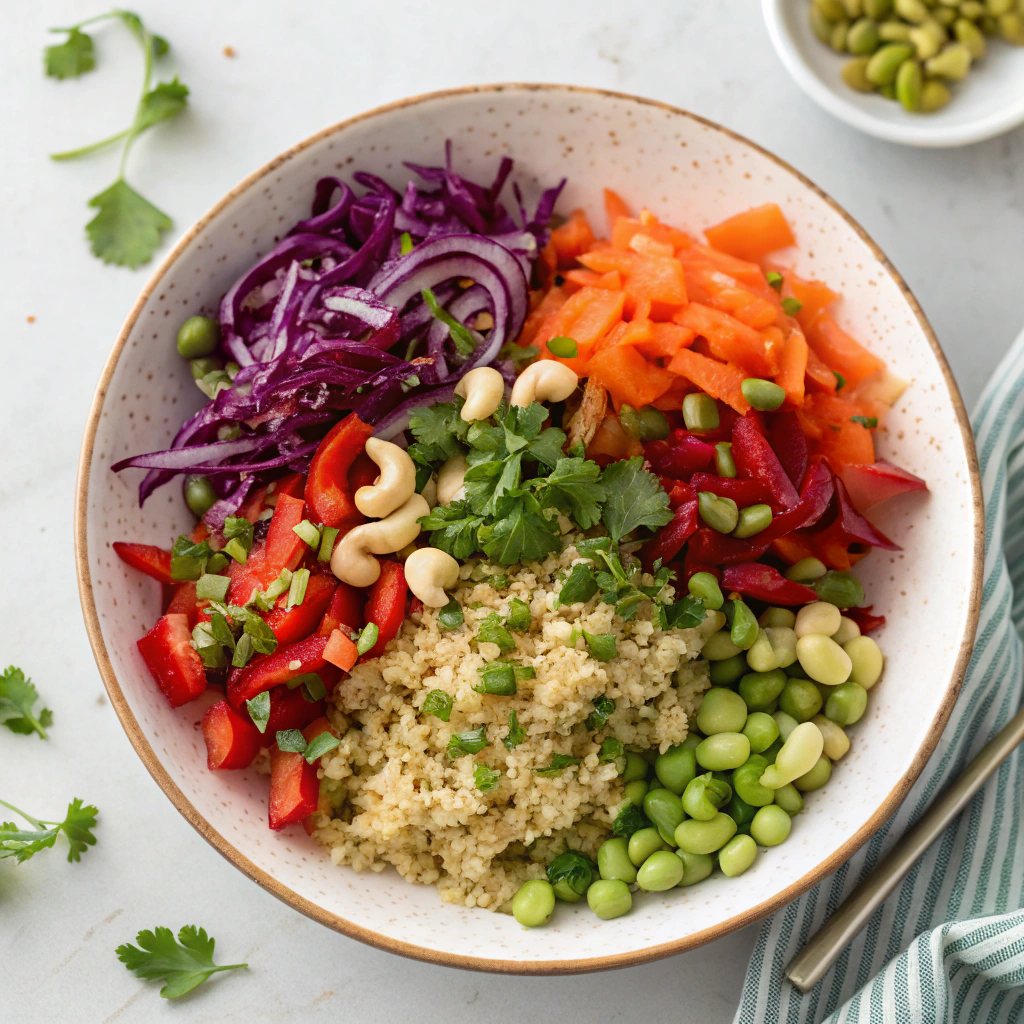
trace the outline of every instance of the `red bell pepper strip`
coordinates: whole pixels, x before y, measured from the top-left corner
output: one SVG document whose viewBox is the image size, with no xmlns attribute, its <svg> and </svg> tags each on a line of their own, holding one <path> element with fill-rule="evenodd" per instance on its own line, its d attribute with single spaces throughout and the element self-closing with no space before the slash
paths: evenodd
<svg viewBox="0 0 1024 1024">
<path fill-rule="evenodd" d="M 147 634 L 137 641 L 139 651 L 160 689 L 172 707 L 178 707 L 196 698 L 205 691 L 207 684 L 205 669 L 198 654 L 191 644 L 192 638 L 187 616 L 181 613 L 164 614 Z"/>
<path fill-rule="evenodd" d="M 669 506 L 673 511 L 686 501 L 693 497 L 693 489 L 687 482 L 662 476 L 658 478 L 669 499 Z"/>
<path fill-rule="evenodd" d="M 264 691 L 307 673 L 320 673 L 326 665 L 323 654 L 327 641 L 326 637 L 312 636 L 295 644 L 279 646 L 274 653 L 253 659 L 245 668 L 233 669 L 228 676 L 227 697 L 233 707 L 240 710 L 245 701 Z"/>
<path fill-rule="evenodd" d="M 644 453 L 655 473 L 678 479 L 686 478 L 695 471 L 707 469 L 714 461 L 715 451 L 713 446 L 686 432 L 677 430 L 672 432 L 671 444 L 665 441 L 652 441 L 644 444 Z"/>
<path fill-rule="evenodd" d="M 663 565 L 677 556 L 697 528 L 698 502 L 696 497 L 691 497 L 676 508 L 671 521 L 659 529 L 656 535 L 641 548 L 640 555 L 642 563 L 645 567 L 652 567 L 654 562 L 660 559 Z"/>
<path fill-rule="evenodd" d="M 177 585 L 165 610 L 164 614 L 185 614 L 188 619 L 190 630 L 199 622 L 200 613 L 199 605 L 196 593 L 196 584 L 192 580 Z"/>
<path fill-rule="evenodd" d="M 174 584 L 171 574 L 171 553 L 157 546 L 135 543 L 115 542 L 111 545 L 119 558 L 128 565 L 165 584 Z"/>
<path fill-rule="evenodd" d="M 848 543 L 854 542 L 882 548 L 888 550 L 901 550 L 900 546 L 892 542 L 879 531 L 863 516 L 855 508 L 841 479 L 836 477 L 834 481 L 838 508 L 838 513 L 834 525 Z"/>
<path fill-rule="evenodd" d="M 769 493 L 771 502 L 776 510 L 791 508 L 798 503 L 798 493 L 768 442 L 750 419 L 744 417 L 737 420 L 733 428 L 732 453 L 739 476 L 760 480 Z"/>
<path fill-rule="evenodd" d="M 298 567 L 305 553 L 310 550 L 304 541 L 294 532 L 293 527 L 298 526 L 304 518 L 305 504 L 302 498 L 282 494 L 278 499 L 268 530 L 263 551 L 264 559 L 269 568 L 294 570 Z"/>
<path fill-rule="evenodd" d="M 228 568 L 228 574 L 231 580 L 227 602 L 241 606 L 246 604 L 250 599 L 254 590 L 263 590 L 278 577 L 280 570 L 266 561 L 262 544 L 253 547 L 245 563 L 231 562 Z"/>
<path fill-rule="evenodd" d="M 317 632 L 321 636 L 328 637 L 337 628 L 344 626 L 351 632 L 357 632 L 363 626 L 363 613 L 365 602 L 365 592 L 343 582 L 339 582 L 334 592 L 329 606 L 324 614 Z"/>
<path fill-rule="evenodd" d="M 377 644 L 364 656 L 366 660 L 378 657 L 382 654 L 388 642 L 398 634 L 406 615 L 406 609 L 408 589 L 403 566 L 398 562 L 388 559 L 379 559 L 381 567 L 381 575 L 371 588 L 365 608 L 364 619 L 366 623 L 374 622 L 379 630 Z"/>
<path fill-rule="evenodd" d="M 309 578 L 303 603 L 286 610 L 287 595 L 283 595 L 275 608 L 263 617 L 273 631 L 279 644 L 292 644 L 309 636 L 317 629 L 332 601 L 337 581 L 332 575 L 321 573 L 314 573 Z"/>
<path fill-rule="evenodd" d="M 210 770 L 226 770 L 241 769 L 249 767 L 263 744 L 263 737 L 252 722 L 234 709 L 224 700 L 220 700 L 209 708 L 202 718 L 201 726 L 208 753 L 207 763 Z"/>
<path fill-rule="evenodd" d="M 317 810 L 319 804 L 320 786 L 316 764 L 308 764 L 301 753 L 280 751 L 275 744 L 271 752 L 271 777 L 268 807 L 269 824 L 271 829 L 280 830 L 288 825 L 301 821 Z M 302 730 L 307 743 L 325 731 L 333 731 L 327 719 L 321 717 Z"/>
<path fill-rule="evenodd" d="M 768 432 L 768 440 L 780 463 L 795 487 L 801 487 L 808 463 L 808 448 L 807 441 L 795 412 L 785 410 L 776 413 L 771 417 Z"/>
<path fill-rule="evenodd" d="M 874 506 L 900 494 L 916 491 L 927 491 L 927 483 L 912 473 L 881 459 L 872 464 L 854 465 L 845 466 L 841 472 L 841 478 L 855 507 L 861 512 L 866 512 Z"/>
<path fill-rule="evenodd" d="M 747 478 L 730 478 L 702 472 L 693 474 L 689 483 L 695 492 L 709 491 L 719 496 L 733 499 L 741 509 L 754 504 L 769 503 L 770 496 L 762 483 L 758 480 Z"/>
<path fill-rule="evenodd" d="M 355 458 L 348 472 L 348 480 L 352 495 L 362 486 L 372 486 L 380 475 L 380 468 L 362 450 Z"/>
<path fill-rule="evenodd" d="M 265 734 L 267 743 L 272 742 L 278 731 L 293 729 L 301 729 L 323 715 L 325 704 L 324 700 L 310 701 L 303 695 L 302 687 L 290 689 L 283 684 L 270 690 L 270 713 Z"/>
<path fill-rule="evenodd" d="M 816 592 L 810 587 L 788 580 L 774 567 L 760 563 L 744 563 L 727 567 L 722 571 L 721 586 L 724 592 L 735 591 L 745 596 L 768 602 L 774 605 L 804 605 L 818 600 Z"/>
<path fill-rule="evenodd" d="M 244 518 L 252 522 L 256 521 L 261 512 L 275 504 L 279 496 L 283 494 L 293 495 L 301 495 L 306 478 L 301 473 L 290 473 L 268 484 L 258 488 L 252 492 L 236 514 L 239 518 Z"/>
<path fill-rule="evenodd" d="M 356 457 L 364 450 L 366 441 L 373 434 L 373 427 L 361 421 L 354 412 L 332 428 L 320 443 L 310 464 L 305 491 L 305 498 L 315 520 L 331 527 L 350 527 L 363 519 L 355 506 L 348 478 L 348 471 Z"/>
<path fill-rule="evenodd" d="M 865 635 L 870 633 L 886 624 L 885 616 L 872 614 L 873 605 L 863 607 L 846 609 L 843 614 L 854 621 Z"/>
<path fill-rule="evenodd" d="M 336 628 L 330 635 L 324 651 L 324 660 L 345 672 L 349 672 L 358 660 L 359 656 L 356 644 L 340 628 Z"/>
</svg>

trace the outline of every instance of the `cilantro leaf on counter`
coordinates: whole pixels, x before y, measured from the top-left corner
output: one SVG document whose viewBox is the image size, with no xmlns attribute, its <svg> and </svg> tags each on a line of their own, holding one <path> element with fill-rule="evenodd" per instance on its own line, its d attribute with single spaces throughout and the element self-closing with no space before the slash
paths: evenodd
<svg viewBox="0 0 1024 1024">
<path fill-rule="evenodd" d="M 95 67 L 95 53 L 92 37 L 75 27 L 66 30 L 68 34 L 65 42 L 46 47 L 44 51 L 45 72 L 48 76 L 60 79 L 77 77 Z"/>
<path fill-rule="evenodd" d="M 47 708 L 43 708 L 37 713 L 33 711 L 33 706 L 41 699 L 36 688 L 20 668 L 9 666 L 0 677 L 0 722 L 13 732 L 26 735 L 35 732 L 43 739 L 48 739 L 45 729 L 52 724 L 53 719 L 52 712 Z"/>
<path fill-rule="evenodd" d="M 84 804 L 76 797 L 67 807 L 65 819 L 59 822 L 39 820 L 25 813 L 7 802 L 0 800 L 1 805 L 13 811 L 32 825 L 32 830 L 22 830 L 13 822 L 0 822 L 0 858 L 16 857 L 20 864 L 42 850 L 53 847 L 58 835 L 63 833 L 69 844 L 68 862 L 79 861 L 82 853 L 97 841 L 91 831 L 96 825 L 98 810 L 93 806 Z"/>
<path fill-rule="evenodd" d="M 165 998 L 177 998 L 193 990 L 216 972 L 249 967 L 246 963 L 217 966 L 213 960 L 215 941 L 203 928 L 187 924 L 178 932 L 177 941 L 169 928 L 163 927 L 140 931 L 136 938 L 138 946 L 127 943 L 120 945 L 116 951 L 117 958 L 141 979 L 165 981 L 159 995 Z"/>
<path fill-rule="evenodd" d="M 603 507 L 603 520 L 609 534 L 616 543 L 639 527 L 644 526 L 653 529 L 667 524 L 672 518 L 668 497 L 656 476 L 643 468 L 643 459 L 637 456 L 630 459 L 611 463 L 603 473 L 602 482 L 608 493 L 608 498 Z"/>
</svg>

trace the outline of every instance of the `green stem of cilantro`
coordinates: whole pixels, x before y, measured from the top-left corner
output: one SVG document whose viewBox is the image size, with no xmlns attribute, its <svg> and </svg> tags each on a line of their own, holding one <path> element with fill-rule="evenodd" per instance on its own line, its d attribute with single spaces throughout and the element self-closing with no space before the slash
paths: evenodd
<svg viewBox="0 0 1024 1024">
<path fill-rule="evenodd" d="M 68 33 L 79 30 L 87 26 L 106 20 L 115 19 L 119 19 L 123 17 L 123 11 L 116 9 L 111 11 L 88 18 L 72 26 L 67 27 L 51 28 L 48 31 L 52 33 Z"/>
<path fill-rule="evenodd" d="M 126 137 L 133 129 L 128 128 L 98 142 L 71 150 L 50 154 L 50 158 L 55 161 L 66 161 L 90 154 L 115 143 Z"/>
<path fill-rule="evenodd" d="M 59 824 L 59 822 L 45 822 L 35 818 L 6 801 L 0 800 L 0 804 L 19 815 L 31 824 L 38 830 L 42 831 L 46 830 L 45 826 Z"/>
<path fill-rule="evenodd" d="M 143 84 L 132 125 L 128 132 L 119 166 L 118 181 L 123 181 L 126 164 L 130 149 L 138 133 L 139 115 L 144 100 L 149 91 L 152 71 L 153 49 L 152 35 L 147 30 L 143 30 L 144 70 Z"/>
</svg>

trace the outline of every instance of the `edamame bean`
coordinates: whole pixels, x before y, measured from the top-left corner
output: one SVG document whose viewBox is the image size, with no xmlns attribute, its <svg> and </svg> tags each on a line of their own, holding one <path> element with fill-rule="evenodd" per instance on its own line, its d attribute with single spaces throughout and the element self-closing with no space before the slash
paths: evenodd
<svg viewBox="0 0 1024 1024">
<path fill-rule="evenodd" d="M 859 580 L 849 572 L 833 570 L 829 570 L 824 574 L 809 584 L 815 591 L 821 601 L 833 604 L 840 608 L 858 607 L 862 604 L 865 596 L 863 587 Z"/>
<path fill-rule="evenodd" d="M 845 19 L 833 25 L 832 31 L 830 36 L 829 45 L 838 53 L 844 52 L 846 47 L 846 40 L 850 22 Z"/>
<path fill-rule="evenodd" d="M 771 671 L 779 667 L 777 658 L 765 630 L 760 628 L 757 637 L 747 652 L 747 661 L 750 668 L 757 672 L 764 672 Z"/>
<path fill-rule="evenodd" d="M 1024 45 L 1024 10 L 1018 11 L 1009 11 L 999 16 L 997 20 L 998 32 L 1004 40 L 1016 46 Z"/>
<path fill-rule="evenodd" d="M 725 808 L 726 813 L 737 823 L 737 833 L 748 833 L 750 823 L 757 809 L 742 799 L 734 792 Z"/>
<path fill-rule="evenodd" d="M 637 870 L 628 854 L 628 840 L 623 837 L 614 837 L 603 842 L 599 848 L 597 860 L 599 873 L 602 879 L 609 880 L 620 880 L 628 884 L 634 884 L 636 880 Z"/>
<path fill-rule="evenodd" d="M 634 440 L 640 440 L 641 435 L 640 420 L 637 411 L 629 404 L 623 403 L 619 411 L 618 416 L 619 421 L 625 433 Z"/>
<path fill-rule="evenodd" d="M 948 80 L 959 81 L 966 77 L 972 62 L 970 51 L 962 43 L 956 43 L 948 46 L 925 62 L 925 69 L 930 76 L 944 78 Z"/>
<path fill-rule="evenodd" d="M 796 646 L 797 642 L 797 637 L 794 630 L 785 626 L 766 626 L 765 632 L 776 658 L 779 668 L 785 669 L 797 662 Z"/>
<path fill-rule="evenodd" d="M 669 436 L 669 424 L 665 413 L 651 405 L 646 405 L 639 410 L 640 440 L 645 442 L 657 440 L 663 440 Z"/>
<path fill-rule="evenodd" d="M 823 744 L 822 734 L 811 721 L 797 725 L 779 751 L 774 764 L 768 766 L 760 778 L 761 785 L 774 790 L 789 782 L 793 782 L 811 770 L 821 755 Z"/>
<path fill-rule="evenodd" d="M 632 804 L 636 806 L 641 806 L 649 788 L 647 781 L 643 779 L 637 779 L 627 783 L 624 787 L 624 794 L 626 799 Z"/>
<path fill-rule="evenodd" d="M 710 854 L 720 849 L 735 835 L 737 828 L 735 821 L 727 814 L 719 811 L 714 818 L 706 822 L 688 818 L 678 826 L 675 833 L 675 841 L 678 848 L 687 852 L 701 854 Z"/>
<path fill-rule="evenodd" d="M 671 843 L 675 828 L 683 820 L 684 814 L 680 797 L 667 789 L 650 790 L 644 800 L 643 808 L 644 812 L 658 830 L 661 837 L 666 843 Z"/>
<path fill-rule="evenodd" d="M 682 879 L 679 883 L 679 887 L 687 887 L 705 879 L 711 874 L 714 868 L 714 858 L 707 854 L 697 854 L 682 850 L 677 850 L 676 854 L 682 862 L 684 867 L 684 874 Z"/>
<path fill-rule="evenodd" d="M 545 879 L 530 879 L 518 889 L 512 900 L 512 912 L 516 921 L 525 927 L 534 927 L 547 923 L 555 907 L 555 894 L 552 885 Z"/>
<path fill-rule="evenodd" d="M 766 629 L 771 628 L 783 627 L 792 629 L 795 625 L 796 615 L 792 610 L 778 607 L 769 607 L 762 614 L 758 621 L 760 625 Z"/>
<path fill-rule="evenodd" d="M 770 526 L 772 521 L 772 511 L 770 506 L 766 504 L 756 504 L 740 509 L 738 523 L 732 534 L 735 537 L 743 539 L 754 536 Z"/>
<path fill-rule="evenodd" d="M 773 806 L 781 807 L 788 815 L 793 816 L 802 810 L 804 805 L 802 797 L 797 789 L 790 783 L 775 790 L 775 801 Z"/>
<path fill-rule="evenodd" d="M 929 6 L 921 0 L 894 0 L 894 6 L 896 13 L 906 21 L 915 24 L 919 24 L 927 20 L 929 16 Z"/>
<path fill-rule="evenodd" d="M 742 731 L 748 739 L 753 754 L 760 754 L 770 746 L 779 736 L 778 726 L 771 715 L 761 712 L 753 712 L 748 716 Z"/>
<path fill-rule="evenodd" d="M 987 16 L 985 4 L 979 0 L 965 0 L 960 5 L 959 9 L 961 14 L 965 17 L 974 21 L 978 21 Z"/>
<path fill-rule="evenodd" d="M 217 499 L 217 495 L 208 477 L 190 473 L 185 479 L 184 496 L 187 505 L 194 515 L 201 518 L 213 505 Z"/>
<path fill-rule="evenodd" d="M 891 12 L 892 8 L 892 0 L 864 0 L 864 9 L 866 15 L 878 21 L 887 18 Z"/>
<path fill-rule="evenodd" d="M 746 658 L 742 652 L 732 657 L 721 661 L 709 661 L 709 676 L 713 686 L 724 687 L 731 686 L 737 682 L 742 676 L 748 672 L 748 664 Z"/>
<path fill-rule="evenodd" d="M 656 827 L 648 827 L 639 830 L 629 837 L 627 848 L 628 857 L 634 866 L 640 867 L 651 854 L 659 850 L 668 849 L 668 844 L 664 842 Z"/>
<path fill-rule="evenodd" d="M 680 745 L 685 749 L 695 751 L 704 738 L 697 729 L 691 726 L 690 730 L 687 736 Z"/>
<path fill-rule="evenodd" d="M 817 38 L 826 45 L 830 44 L 832 28 L 832 23 L 816 6 L 812 5 L 809 10 L 809 20 L 812 30 Z"/>
<path fill-rule="evenodd" d="M 792 826 L 791 817 L 781 806 L 769 805 L 759 809 L 755 815 L 750 825 L 750 835 L 760 846 L 771 847 L 779 845 L 789 836 Z"/>
<path fill-rule="evenodd" d="M 809 771 L 793 780 L 793 785 L 802 792 L 809 792 L 822 788 L 830 779 L 832 768 L 832 763 L 826 756 L 821 755 Z"/>
<path fill-rule="evenodd" d="M 797 639 L 810 634 L 823 634 L 829 637 L 838 630 L 841 624 L 842 617 L 839 608 L 830 603 L 822 601 L 817 601 L 802 607 L 797 613 L 794 629 Z"/>
<path fill-rule="evenodd" d="M 224 369 L 224 361 L 216 357 L 204 357 L 190 360 L 190 371 L 194 380 L 199 380 L 207 374 L 216 370 Z"/>
<path fill-rule="evenodd" d="M 811 634 L 801 637 L 797 642 L 797 653 L 800 664 L 812 680 L 829 685 L 840 685 L 849 678 L 852 667 L 850 656 L 827 635 L 817 634 Z"/>
<path fill-rule="evenodd" d="M 788 681 L 779 697 L 779 709 L 793 718 L 799 723 L 811 720 L 820 710 L 822 706 L 822 697 L 814 683 L 806 680 L 794 678 Z"/>
<path fill-rule="evenodd" d="M 633 751 L 627 751 L 625 755 L 625 767 L 621 775 L 623 782 L 628 783 L 646 778 L 648 770 L 648 764 L 642 755 Z"/>
<path fill-rule="evenodd" d="M 760 807 L 771 803 L 775 797 L 773 791 L 761 785 L 759 780 L 769 765 L 765 759 L 755 754 L 750 757 L 745 763 L 733 772 L 732 785 L 737 795 L 748 804 L 754 807 Z"/>
<path fill-rule="evenodd" d="M 771 745 L 762 752 L 761 756 L 763 756 L 769 764 L 774 764 L 775 759 L 784 742 L 780 735 Z M 790 716 L 784 716 L 787 718 Z"/>
<path fill-rule="evenodd" d="M 854 724 L 863 716 L 867 705 L 867 691 L 860 685 L 852 682 L 848 682 L 839 686 L 832 692 L 825 705 L 825 717 L 842 727 Z"/>
<path fill-rule="evenodd" d="M 757 855 L 757 845 L 750 835 L 736 835 L 720 850 L 718 856 L 719 866 L 724 874 L 728 877 L 734 877 L 743 873 L 751 867 Z"/>
<path fill-rule="evenodd" d="M 741 388 L 744 397 L 753 408 L 762 411 L 775 411 L 781 406 L 786 396 L 785 389 L 771 381 L 758 378 L 747 378 L 742 381 Z"/>
<path fill-rule="evenodd" d="M 899 67 L 906 60 L 911 57 L 913 50 L 910 45 L 902 43 L 888 43 L 880 48 L 870 59 L 865 71 L 867 78 L 877 86 L 885 86 L 894 84 Z"/>
<path fill-rule="evenodd" d="M 717 579 L 710 572 L 697 572 L 692 575 L 688 581 L 687 586 L 689 593 L 694 597 L 704 602 L 706 607 L 715 610 L 721 609 L 725 601 Z"/>
<path fill-rule="evenodd" d="M 905 43 L 909 42 L 911 26 L 901 21 L 893 19 L 882 22 L 879 26 L 879 36 L 881 41 L 886 42 L 894 42 Z"/>
<path fill-rule="evenodd" d="M 779 729 L 781 739 L 784 744 L 795 728 L 800 724 L 793 717 L 786 713 L 781 711 L 776 711 L 771 716 Z"/>
<path fill-rule="evenodd" d="M 628 886 L 624 881 L 616 879 L 601 879 L 591 884 L 587 891 L 587 900 L 591 910 L 600 918 L 604 920 L 614 919 L 628 913 L 632 905 L 632 896 Z"/>
<path fill-rule="evenodd" d="M 872 18 L 860 18 L 851 26 L 847 36 L 847 47 L 850 53 L 861 57 L 873 54 L 880 42 L 877 23 Z"/>
<path fill-rule="evenodd" d="M 695 751 L 697 763 L 703 768 L 714 771 L 734 769 L 744 763 L 750 755 L 749 740 L 740 732 L 724 732 L 705 738 Z"/>
<path fill-rule="evenodd" d="M 920 64 L 915 60 L 910 59 L 899 67 L 895 84 L 896 98 L 907 111 L 916 113 L 920 108 L 923 87 L 923 75 Z"/>
<path fill-rule="evenodd" d="M 796 562 L 785 571 L 785 577 L 795 582 L 810 584 L 825 575 L 828 571 L 824 563 L 814 557 L 807 557 Z M 778 623 L 792 626 L 793 622 L 788 623 Z"/>
<path fill-rule="evenodd" d="M 752 646 L 758 636 L 759 628 L 756 618 L 748 606 L 741 599 L 732 599 L 729 604 L 732 613 L 730 635 L 730 639 L 740 649 L 745 650 Z"/>
<path fill-rule="evenodd" d="M 835 643 L 843 646 L 852 639 L 861 635 L 860 628 L 854 620 L 845 616 L 840 616 L 840 627 L 831 637 Z"/>
<path fill-rule="evenodd" d="M 220 330 L 218 321 L 204 316 L 196 315 L 187 319 L 179 329 L 176 341 L 178 354 L 187 359 L 210 356 L 216 349 L 219 343 Z"/>
<path fill-rule="evenodd" d="M 931 113 L 942 109 L 950 102 L 952 95 L 949 89 L 941 82 L 935 79 L 927 79 L 923 85 L 920 110 L 924 113 Z"/>
<path fill-rule="evenodd" d="M 736 502 L 730 498 L 721 497 L 709 491 L 703 491 L 698 493 L 698 510 L 701 518 L 706 525 L 720 533 L 727 534 L 731 533 L 738 523 L 739 512 Z"/>
<path fill-rule="evenodd" d="M 738 475 L 732 453 L 732 447 L 731 442 L 720 442 L 715 445 L 715 455 L 716 471 L 719 476 L 727 478 L 734 478 Z"/>
<path fill-rule="evenodd" d="M 678 796 L 682 794 L 689 783 L 696 775 L 696 762 L 694 750 L 680 745 L 672 747 L 663 754 L 659 754 L 655 762 L 655 772 L 659 780 L 669 791 Z"/>
<path fill-rule="evenodd" d="M 689 783 L 682 797 L 682 807 L 686 814 L 697 820 L 706 821 L 713 819 L 717 813 L 732 797 L 732 789 L 729 784 L 716 779 L 709 772 L 697 776 Z"/>
<path fill-rule="evenodd" d="M 696 718 L 698 727 L 705 736 L 711 736 L 720 733 L 733 733 L 742 731 L 747 715 L 747 707 L 742 697 L 734 691 L 723 688 L 713 688 L 704 693 Z"/>
<path fill-rule="evenodd" d="M 850 680 L 868 690 L 876 684 L 882 673 L 884 659 L 878 644 L 869 636 L 858 636 L 848 641 L 842 647 L 851 660 Z"/>
<path fill-rule="evenodd" d="M 701 653 L 704 659 L 710 661 L 722 661 L 742 653 L 742 649 L 732 642 L 728 631 L 722 630 L 711 635 L 705 643 Z"/>
<path fill-rule="evenodd" d="M 831 22 L 836 22 L 846 17 L 846 10 L 840 0 L 813 0 L 813 6 L 821 12 L 824 17 Z"/>
<path fill-rule="evenodd" d="M 984 57 L 986 50 L 986 45 L 983 33 L 968 18 L 957 18 L 952 25 L 953 31 L 958 41 L 967 47 L 974 60 L 979 60 Z"/>
<path fill-rule="evenodd" d="M 684 876 L 684 865 L 674 851 L 664 850 L 653 853 L 643 864 L 639 869 L 637 875 L 637 883 L 644 891 L 660 892 L 677 886 Z"/>
<path fill-rule="evenodd" d="M 816 715 L 812 720 L 822 733 L 823 741 L 823 753 L 833 762 L 842 758 L 850 750 L 850 740 L 842 728 L 822 715 Z"/>
<path fill-rule="evenodd" d="M 682 405 L 682 412 L 685 426 L 688 431 L 699 432 L 706 432 L 716 430 L 720 427 L 720 416 L 717 404 L 711 396 L 700 392 L 695 392 L 685 396 Z"/>
<path fill-rule="evenodd" d="M 780 668 L 767 672 L 754 672 L 745 674 L 739 682 L 738 693 L 743 700 L 749 712 L 766 711 L 777 701 L 787 682 L 787 676 Z"/>
</svg>

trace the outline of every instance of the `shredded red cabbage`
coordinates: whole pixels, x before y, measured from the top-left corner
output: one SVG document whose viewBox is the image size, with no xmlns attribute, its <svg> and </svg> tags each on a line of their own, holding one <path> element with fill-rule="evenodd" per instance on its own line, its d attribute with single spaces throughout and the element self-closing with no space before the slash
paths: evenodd
<svg viewBox="0 0 1024 1024">
<path fill-rule="evenodd" d="M 517 223 L 498 199 L 514 164 L 503 157 L 493 182 L 486 187 L 459 176 L 452 168 L 452 146 L 448 141 L 444 167 L 408 166 L 424 184 L 410 180 L 401 195 L 375 175 L 359 172 L 352 179 L 367 191 L 361 196 L 337 177 L 324 177 L 316 183 L 310 216 L 296 224 L 285 238 L 234 284 L 222 298 L 219 314 L 223 355 L 240 367 L 232 383 L 183 425 L 168 450 L 129 457 L 111 467 L 117 472 L 130 467 L 149 469 L 139 488 L 140 505 L 157 488 L 182 473 L 208 474 L 219 499 L 203 518 L 214 529 L 241 506 L 252 488 L 283 469 L 304 472 L 320 435 L 350 410 L 376 426 L 379 436 L 395 437 L 406 427 L 413 408 L 450 399 L 459 380 L 472 367 L 494 364 L 511 381 L 512 365 L 497 359 L 504 345 L 518 336 L 527 314 L 530 274 L 548 235 L 548 225 L 564 181 L 543 193 L 532 217 L 524 209 L 518 184 L 514 187 L 521 223 Z M 424 288 L 475 336 L 476 348 L 469 356 L 457 351 L 446 325 L 435 319 L 421 296 Z M 489 311 L 494 322 L 485 335 L 474 331 L 476 317 Z M 402 235 L 409 234 L 413 248 L 402 255 Z"/>
</svg>

